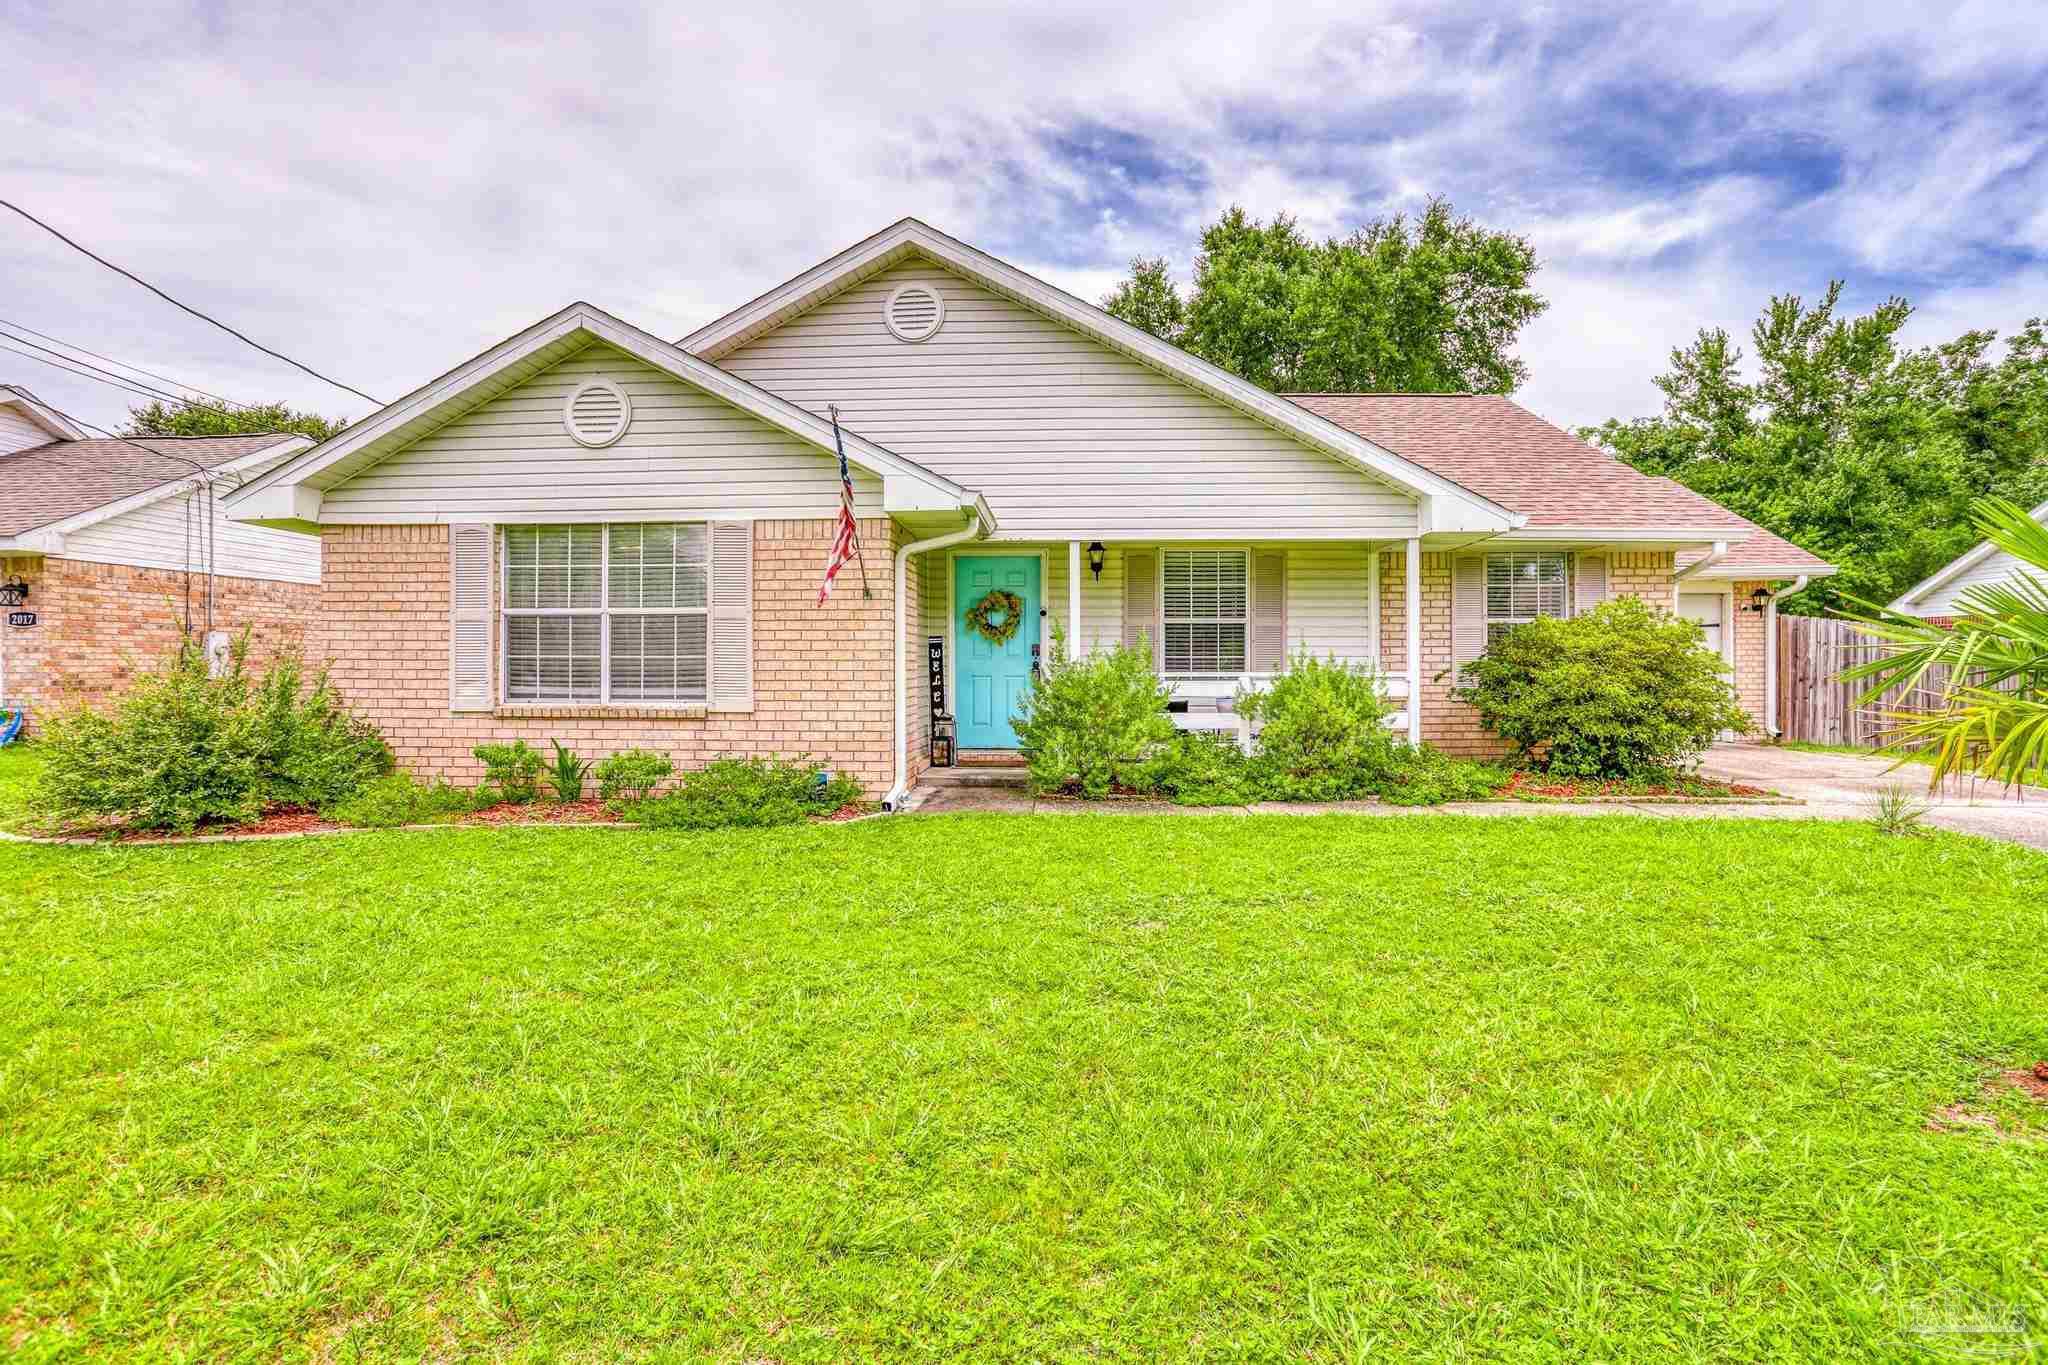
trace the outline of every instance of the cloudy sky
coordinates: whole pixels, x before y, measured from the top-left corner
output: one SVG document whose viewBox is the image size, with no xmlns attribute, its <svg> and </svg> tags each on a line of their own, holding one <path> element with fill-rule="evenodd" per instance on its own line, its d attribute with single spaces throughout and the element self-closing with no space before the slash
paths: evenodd
<svg viewBox="0 0 2048 1365">
<path fill-rule="evenodd" d="M 1564 424 L 1657 411 L 1650 375 L 1702 324 L 1744 330 L 1770 292 L 1815 293 L 1840 276 L 1859 307 L 1899 292 L 1917 304 L 1916 341 L 2048 313 L 2048 26 L 2031 3 L 1887 3 L 1661 6 L 1345 3 L 1207 7 L 1040 0 L 1018 6 L 745 5 L 731 18 L 703 6 L 430 4 L 116 6 L 12 0 L 0 20 L 15 85 L 0 113 L 0 193 L 262 341 L 388 400 L 579 296 L 663 335 L 679 335 L 902 215 L 913 214 L 1093 300 L 1136 254 L 1165 254 L 1185 277 L 1199 227 L 1232 202 L 1331 234 L 1443 194 L 1461 211 L 1534 240 L 1550 310 L 1523 335 L 1524 403 Z M 10 216 L 0 213 L 0 318 L 241 400 L 278 399 L 353 418 L 368 406 L 237 345 Z M 125 396 L 0 352 L 1 374 L 102 425 L 122 418 Z"/>
</svg>

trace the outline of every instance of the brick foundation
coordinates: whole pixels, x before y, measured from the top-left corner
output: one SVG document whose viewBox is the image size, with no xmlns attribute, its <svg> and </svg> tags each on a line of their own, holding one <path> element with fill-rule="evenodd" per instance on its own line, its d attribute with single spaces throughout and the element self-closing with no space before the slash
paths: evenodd
<svg viewBox="0 0 2048 1365">
<path fill-rule="evenodd" d="M 127 687 L 137 674 L 155 668 L 177 651 L 186 618 L 186 578 L 183 572 L 108 564 L 57 557 L 12 557 L 0 562 L 0 577 L 24 579 L 31 589 L 25 609 L 36 612 L 37 626 L 26 628 L 0 626 L 0 669 L 4 669 L 5 702 L 29 706 L 32 729 L 37 718 L 74 704 L 104 705 Z M 321 598 L 319 587 L 272 580 L 216 576 L 213 581 L 213 627 L 234 632 L 249 631 L 252 662 L 260 666 L 280 647 L 306 642 Z M 204 576 L 193 576 L 190 616 L 195 633 L 205 630 Z"/>
<path fill-rule="evenodd" d="M 322 608 L 313 653 L 334 658 L 333 675 L 347 701 L 380 727 L 407 771 L 468 785 L 481 779 L 481 766 L 470 752 L 476 744 L 523 738 L 545 751 L 555 738 L 592 760 L 634 746 L 662 751 L 684 769 L 720 756 L 811 755 L 881 796 L 893 778 L 894 688 L 893 524 L 881 518 L 860 523 L 873 599 L 863 599 L 858 568 L 844 571 L 827 606 L 813 605 L 834 529 L 832 520 L 756 521 L 753 551 L 753 712 L 697 714 L 699 708 L 674 706 L 651 713 L 624 707 L 504 707 L 493 713 L 455 714 L 448 709 L 449 549 L 445 525 L 329 527 L 323 534 Z M 922 652 L 906 649 L 906 675 L 922 683 Z"/>
</svg>

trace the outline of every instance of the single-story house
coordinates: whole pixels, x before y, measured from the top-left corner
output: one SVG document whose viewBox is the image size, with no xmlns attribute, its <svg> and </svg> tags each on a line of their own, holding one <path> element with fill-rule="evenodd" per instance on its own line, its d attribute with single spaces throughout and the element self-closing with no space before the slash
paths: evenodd
<svg viewBox="0 0 2048 1365">
<path fill-rule="evenodd" d="M 2012 554 L 1985 540 L 1921 581 L 1890 604 L 1893 611 L 1950 626 L 1963 611 L 1960 600 L 1971 588 L 2017 582 L 2023 575 L 2038 583 L 2041 576 Z M 2036 522 L 2048 527 L 2048 502 L 2043 502 L 2029 513 Z"/>
<path fill-rule="evenodd" d="M 723 753 L 807 752 L 898 798 L 927 766 L 935 711 L 955 714 L 962 751 L 1014 748 L 1013 706 L 1059 638 L 1075 651 L 1145 641 L 1193 725 L 1300 650 L 1379 668 L 1409 737 L 1463 752 L 1497 747 L 1449 692 L 1451 671 L 1504 625 L 1633 592 L 1704 621 L 1759 721 L 1771 725 L 1772 588 L 1831 568 L 1679 485 L 1646 477 L 1501 398 L 1447 395 L 1275 396 L 921 222 L 906 218 L 673 343 L 582 302 L 545 318 L 229 495 L 231 515 L 262 526 L 320 532 L 324 550 L 317 652 L 335 657 L 337 680 L 416 772 L 475 778 L 471 747 L 488 739 L 559 738 L 589 756 L 649 745 L 691 763 Z M 841 499 L 832 408 L 837 408 L 864 557 L 817 603 Z"/>
<path fill-rule="evenodd" d="M 176 649 L 188 630 L 215 651 L 245 627 L 259 657 L 282 643 L 301 643 L 320 602 L 319 540 L 229 520 L 219 491 L 273 467 L 313 444 L 303 436 L 273 434 L 195 438 L 96 439 L 20 386 L 0 385 L 0 666 L 0 710 L 28 709 L 32 730 L 37 717 L 73 701 L 102 702 Z"/>
</svg>

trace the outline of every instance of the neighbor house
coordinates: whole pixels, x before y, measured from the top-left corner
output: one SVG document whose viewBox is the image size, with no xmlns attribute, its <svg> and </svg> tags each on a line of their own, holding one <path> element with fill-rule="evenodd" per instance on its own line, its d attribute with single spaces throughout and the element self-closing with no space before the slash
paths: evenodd
<svg viewBox="0 0 2048 1365">
<path fill-rule="evenodd" d="M 28 709 L 32 730 L 40 717 L 70 702 L 103 702 L 119 692 L 137 671 L 162 661 L 188 639 L 218 653 L 232 634 L 247 630 L 256 654 L 301 641 L 320 600 L 319 538 L 229 520 L 219 494 L 312 445 L 306 437 L 276 434 L 196 438 L 96 439 L 23 388 L 0 385 L 0 589 L 6 604 L 0 631 L 0 710 Z"/>
<path fill-rule="evenodd" d="M 1569 614 L 1625 592 L 1702 620 L 1760 725 L 1770 728 L 1772 589 L 1831 569 L 1680 485 L 1644 476 L 1499 397 L 1272 395 L 920 222 L 905 219 L 673 344 L 581 302 L 539 322 L 230 495 L 232 514 L 260 525 L 320 532 L 324 554 L 318 652 L 335 657 L 337 679 L 415 771 L 474 779 L 478 741 L 560 738 L 588 755 L 647 745 L 694 763 L 722 753 L 809 752 L 898 797 L 927 765 L 935 711 L 954 714 L 963 751 L 1014 749 L 1015 702 L 1054 650 L 1145 643 L 1187 726 L 1234 727 L 1228 699 L 1304 650 L 1378 668 L 1408 737 L 1471 753 L 1497 748 L 1449 688 L 1493 632 L 1539 614 Z M 864 554 L 817 603 L 841 495 L 831 408 L 836 407 Z"/>
<path fill-rule="evenodd" d="M 1961 598 L 1973 588 L 2017 583 L 2023 576 L 2038 584 L 2042 576 L 2010 553 L 1985 540 L 1911 588 L 1891 604 L 1891 610 L 1950 626 L 1964 611 Z M 2031 510 L 2033 520 L 2048 527 L 2048 501 Z"/>
</svg>

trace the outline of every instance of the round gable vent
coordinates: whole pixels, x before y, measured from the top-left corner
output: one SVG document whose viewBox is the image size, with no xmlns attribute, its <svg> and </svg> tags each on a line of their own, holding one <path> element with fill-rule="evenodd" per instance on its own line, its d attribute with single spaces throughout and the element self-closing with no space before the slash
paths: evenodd
<svg viewBox="0 0 2048 1365">
<path fill-rule="evenodd" d="M 630 400 L 622 387 L 608 380 L 593 380 L 577 386 L 564 403 L 564 422 L 569 434 L 579 443 L 587 447 L 603 447 L 616 442 L 624 433 L 631 420 Z"/>
<path fill-rule="evenodd" d="M 884 305 L 885 323 L 892 334 L 904 342 L 920 342 L 934 335 L 943 324 L 945 312 L 943 297 L 935 286 L 919 282 L 903 284 L 892 291 Z"/>
</svg>

